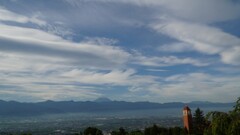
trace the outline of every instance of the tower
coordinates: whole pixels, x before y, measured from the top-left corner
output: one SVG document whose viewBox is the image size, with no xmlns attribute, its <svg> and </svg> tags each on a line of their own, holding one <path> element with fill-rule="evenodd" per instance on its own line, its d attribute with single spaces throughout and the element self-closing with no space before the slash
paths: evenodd
<svg viewBox="0 0 240 135">
<path fill-rule="evenodd" d="M 192 120 L 191 109 L 187 106 L 186 105 L 183 109 L 183 117 L 184 127 L 188 132 L 189 134 L 192 127 Z"/>
</svg>

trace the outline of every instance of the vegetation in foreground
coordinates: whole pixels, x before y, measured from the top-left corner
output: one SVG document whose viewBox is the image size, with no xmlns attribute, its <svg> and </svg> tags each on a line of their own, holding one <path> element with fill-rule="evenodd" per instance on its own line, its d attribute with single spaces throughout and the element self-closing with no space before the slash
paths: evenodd
<svg viewBox="0 0 240 135">
<path fill-rule="evenodd" d="M 181 127 L 170 127 L 168 128 L 156 125 L 150 126 L 152 127 L 148 127 L 141 131 L 142 130 L 127 131 L 123 128 L 122 127 L 107 134 L 112 135 L 240 135 L 240 97 L 239 97 L 232 111 L 228 112 L 229 113 L 215 111 L 211 112 L 209 112 L 204 118 L 204 114 L 203 111 L 199 108 L 196 109 L 193 115 L 193 125 L 190 131 L 189 132 L 185 129 Z M 95 127 L 88 127 L 82 132 L 74 134 L 75 135 L 103 135 L 103 132 L 99 129 Z M 24 135 L 31 135 L 31 133 L 27 133 L 25 134 L 21 134 Z M 12 135 L 10 134 L 5 134 L 8 135 Z"/>
</svg>

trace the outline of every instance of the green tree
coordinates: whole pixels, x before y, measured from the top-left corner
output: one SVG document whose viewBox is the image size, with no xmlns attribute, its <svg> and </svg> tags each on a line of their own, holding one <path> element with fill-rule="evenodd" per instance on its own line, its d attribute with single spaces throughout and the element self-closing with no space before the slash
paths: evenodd
<svg viewBox="0 0 240 135">
<path fill-rule="evenodd" d="M 186 135 L 185 130 L 184 128 L 176 127 L 172 127 L 174 128 L 169 128 L 169 133 L 170 131 L 169 135 L 171 134 L 172 135 Z"/>
<path fill-rule="evenodd" d="M 209 127 L 205 128 L 204 133 L 204 135 L 212 135 L 212 129 L 210 125 Z"/>
<path fill-rule="evenodd" d="M 236 100 L 236 104 L 234 107 L 233 111 L 228 112 L 230 113 L 220 112 L 216 112 L 218 111 L 208 113 L 206 118 L 209 120 L 211 120 L 211 123 L 207 129 L 205 130 L 204 135 L 240 135 L 240 98 L 238 98 L 237 102 Z"/>
<path fill-rule="evenodd" d="M 212 130 L 212 134 L 215 135 L 229 135 L 227 134 L 228 128 L 229 124 L 230 126 L 231 120 L 228 114 L 223 112 L 213 112 L 212 114 L 211 112 L 212 120 L 212 124 L 211 122 Z"/>
<path fill-rule="evenodd" d="M 144 135 L 143 132 L 140 131 L 140 130 L 137 130 L 129 132 L 129 135 Z"/>
<path fill-rule="evenodd" d="M 126 131 L 123 127 L 120 127 L 118 131 L 113 131 L 112 130 L 111 135 L 127 135 L 129 133 L 127 132 Z"/>
<path fill-rule="evenodd" d="M 228 135 L 240 135 L 240 117 L 236 120 L 232 121 L 229 127 L 228 131 Z"/>
<path fill-rule="evenodd" d="M 109 134 L 114 135 L 119 135 L 119 132 L 117 131 L 113 131 Z"/>
<path fill-rule="evenodd" d="M 196 135 L 203 135 L 204 130 L 206 126 L 206 121 L 204 117 L 204 114 L 202 110 L 199 109 L 201 108 L 197 108 L 195 111 L 194 115 L 193 116 L 193 133 Z"/>
<path fill-rule="evenodd" d="M 30 133 L 23 133 L 20 135 L 33 135 Z"/>
<path fill-rule="evenodd" d="M 233 113 L 238 113 L 239 115 L 240 111 L 240 96 L 236 102 L 236 105 L 234 107 Z"/>
<path fill-rule="evenodd" d="M 154 124 L 152 127 L 145 128 L 144 133 L 146 135 L 169 135 L 169 129 L 167 128 L 162 127 L 158 127 L 158 126 Z"/>
<path fill-rule="evenodd" d="M 89 127 L 85 129 L 83 133 L 85 135 L 103 135 L 102 131 L 94 127 Z"/>
<path fill-rule="evenodd" d="M 238 100 L 237 100 L 235 105 L 233 111 L 230 112 L 231 122 L 229 126 L 228 133 L 230 135 L 240 135 L 240 98 L 239 96 Z"/>
</svg>

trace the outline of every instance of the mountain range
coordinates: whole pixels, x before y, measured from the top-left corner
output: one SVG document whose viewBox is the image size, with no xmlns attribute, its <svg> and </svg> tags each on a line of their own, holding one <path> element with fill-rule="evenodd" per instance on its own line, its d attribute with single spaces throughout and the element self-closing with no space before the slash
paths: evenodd
<svg viewBox="0 0 240 135">
<path fill-rule="evenodd" d="M 235 104 L 233 103 L 216 103 L 208 102 L 196 101 L 187 103 L 177 102 L 162 103 L 142 102 L 135 102 L 117 101 L 113 101 L 107 98 L 100 98 L 94 101 L 52 101 L 50 100 L 42 102 L 32 103 L 26 103 L 14 101 L 6 101 L 0 100 L 0 115 L 3 116 L 30 116 L 46 114 L 52 114 L 69 113 L 90 112 L 99 112 L 116 111 L 137 110 L 157 109 L 178 108 L 182 108 L 186 105 L 187 105 L 194 108 L 197 107 L 231 107 Z"/>
</svg>

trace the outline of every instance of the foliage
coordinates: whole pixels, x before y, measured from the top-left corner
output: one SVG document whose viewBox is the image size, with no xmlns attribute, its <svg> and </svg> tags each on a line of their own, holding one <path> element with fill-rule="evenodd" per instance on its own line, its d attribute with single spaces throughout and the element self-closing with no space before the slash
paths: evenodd
<svg viewBox="0 0 240 135">
<path fill-rule="evenodd" d="M 111 135 L 127 135 L 128 134 L 125 130 L 124 128 L 120 127 L 118 131 L 113 131 L 112 130 Z"/>
<path fill-rule="evenodd" d="M 124 130 L 123 128 L 119 128 L 119 130 L 117 131 L 113 131 L 112 130 L 111 135 L 185 135 L 185 133 L 184 128 L 176 127 L 167 128 L 158 126 L 157 125 L 153 125 L 153 126 L 145 128 L 144 132 L 143 132 L 139 130 L 130 131 L 129 133 Z"/>
<path fill-rule="evenodd" d="M 94 127 L 89 127 L 85 129 L 83 133 L 85 135 L 103 135 L 102 131 Z"/>
<path fill-rule="evenodd" d="M 168 133 L 168 130 L 166 128 L 162 127 L 158 127 L 157 125 L 153 125 L 153 127 L 146 128 L 144 132 L 145 135 L 164 135 Z"/>
<path fill-rule="evenodd" d="M 227 133 L 228 127 L 231 121 L 231 120 L 228 114 L 223 112 L 219 112 L 215 111 L 216 112 L 210 112 L 207 116 L 207 118 L 210 118 L 210 116 L 212 120 L 211 122 L 211 126 L 212 134 L 215 135 L 227 135 Z"/>
<path fill-rule="evenodd" d="M 134 130 L 136 131 L 132 131 L 128 134 L 131 135 L 144 135 L 143 132 L 142 132 L 139 130 Z"/>
<path fill-rule="evenodd" d="M 204 130 L 206 126 L 206 121 L 204 117 L 203 111 L 201 110 L 199 109 L 201 108 L 197 108 L 195 111 L 194 115 L 193 116 L 193 130 L 192 132 L 196 135 L 203 135 Z"/>
<path fill-rule="evenodd" d="M 240 118 L 237 119 L 239 120 L 234 120 L 230 125 L 228 130 L 228 134 L 231 135 L 240 135 Z"/>
<path fill-rule="evenodd" d="M 144 133 L 144 135 L 185 135 L 185 133 L 184 128 L 177 127 L 171 128 L 158 127 L 157 125 L 153 125 L 152 127 L 145 128 Z"/>
<path fill-rule="evenodd" d="M 236 105 L 234 107 L 233 113 L 240 113 L 240 96 L 236 102 Z"/>
<path fill-rule="evenodd" d="M 236 100 L 236 104 L 234 107 L 233 111 L 231 111 L 228 113 L 223 112 L 219 112 L 217 111 L 208 113 L 206 118 L 211 121 L 211 123 L 207 129 L 205 130 L 204 135 L 240 135 L 240 98 L 238 98 L 237 102 Z"/>
<path fill-rule="evenodd" d="M 186 134 L 185 129 L 178 127 L 172 127 L 174 128 L 169 128 L 169 135 L 185 135 Z"/>
<path fill-rule="evenodd" d="M 236 102 L 236 105 L 234 106 L 234 110 L 230 112 L 229 116 L 231 117 L 231 122 L 228 129 L 228 134 L 231 135 L 240 135 L 240 96 Z"/>
</svg>

